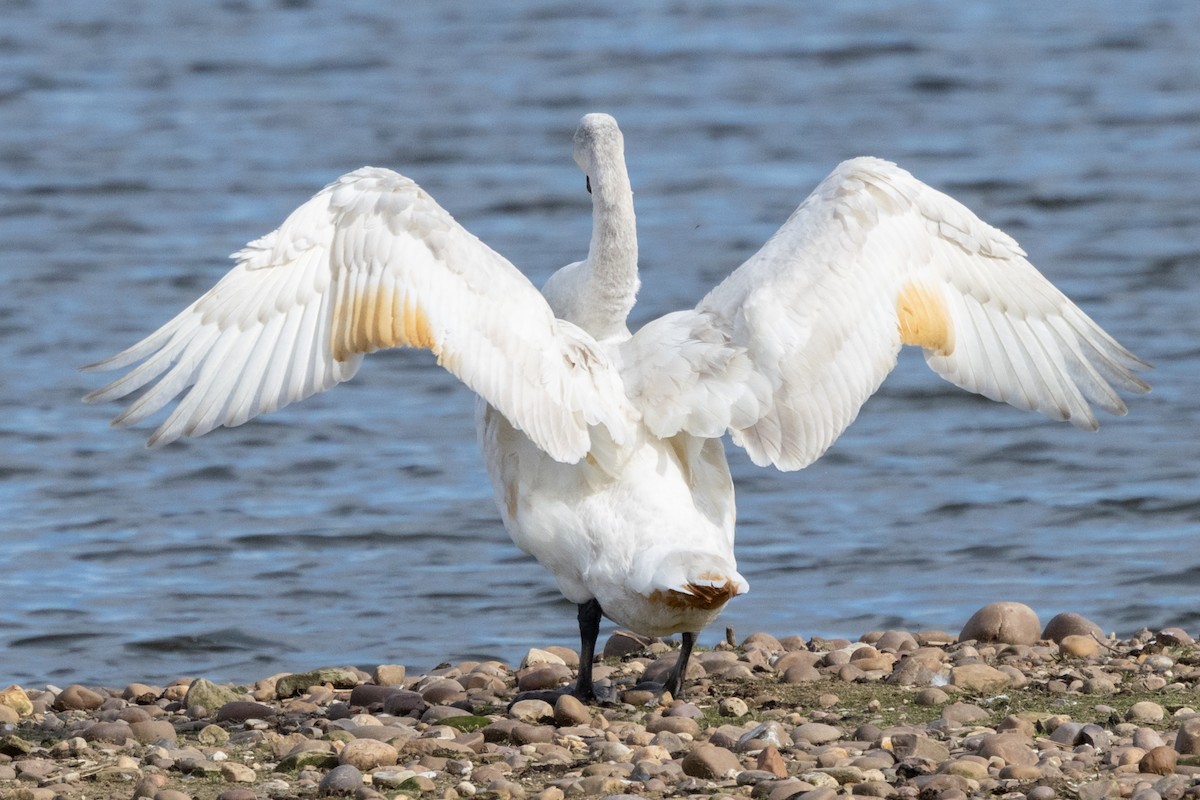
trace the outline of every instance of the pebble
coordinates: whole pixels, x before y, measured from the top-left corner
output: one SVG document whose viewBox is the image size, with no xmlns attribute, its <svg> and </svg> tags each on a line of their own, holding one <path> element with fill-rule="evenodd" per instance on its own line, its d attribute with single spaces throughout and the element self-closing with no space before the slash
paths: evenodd
<svg viewBox="0 0 1200 800">
<path fill-rule="evenodd" d="M 999 692 L 1009 686 L 1011 679 L 1005 672 L 986 664 L 980 663 L 972 663 L 952 668 L 949 684 L 965 691 L 982 694 L 989 694 Z"/>
<path fill-rule="evenodd" d="M 101 694 L 81 685 L 75 684 L 67 687 L 55 698 L 54 707 L 59 710 L 82 710 L 86 711 L 99 709 L 106 698 Z"/>
<path fill-rule="evenodd" d="M 972 615 L 962 629 L 959 636 L 960 640 L 976 640 L 980 642 L 991 642 L 1033 645 L 1040 637 L 1041 626 L 1035 611 L 1027 605 L 1016 602 L 994 602 L 983 607 Z"/>
<path fill-rule="evenodd" d="M 573 681 L 579 658 L 567 648 L 531 648 L 517 671 L 495 662 L 468 662 L 413 676 L 401 664 L 366 672 L 344 667 L 268 678 L 254 684 L 250 695 L 197 678 L 177 680 L 161 688 L 131 683 L 122 690 L 76 686 L 30 690 L 15 685 L 0 691 L 0 799 L 99 796 L 169 800 L 191 795 L 226 800 L 347 796 L 368 800 L 417 795 L 457 800 L 468 797 L 551 800 L 584 797 L 715 795 L 760 800 L 798 796 L 813 800 L 848 796 L 943 800 L 992 795 L 1010 800 L 1047 800 L 1074 795 L 1089 800 L 1186 800 L 1199 772 L 1200 718 L 1188 701 L 1200 687 L 1200 671 L 1190 665 L 1182 631 L 1098 643 L 1090 631 L 1062 633 L 1056 644 L 962 641 L 938 632 L 881 631 L 864 635 L 859 642 L 751 635 L 740 650 L 727 647 L 697 652 L 685 702 L 633 687 L 675 657 L 662 642 L 640 641 L 623 662 L 596 663 L 596 677 L 632 704 L 584 704 L 568 693 L 546 701 L 515 698 L 523 685 Z M 1144 695 L 1125 709 L 1121 696 L 1132 689 Z M 1031 702 L 1043 710 L 1009 713 Z"/>
<path fill-rule="evenodd" d="M 1174 748 L 1160 745 L 1145 753 L 1138 763 L 1139 771 L 1143 773 L 1162 775 L 1168 775 L 1174 773 L 1177 765 L 1178 754 Z"/>
<path fill-rule="evenodd" d="M 683 759 L 681 764 L 684 774 L 695 777 L 710 779 L 721 779 L 733 777 L 742 769 L 741 764 L 736 755 L 727 749 L 710 744 L 701 744 L 688 753 Z"/>
<path fill-rule="evenodd" d="M 320 781 L 318 788 L 321 794 L 325 796 L 351 795 L 363 786 L 363 776 L 361 771 L 352 764 L 342 764 L 329 771 Z"/>
<path fill-rule="evenodd" d="M 1093 635 L 1075 634 L 1063 636 L 1059 642 L 1060 651 L 1064 656 L 1075 658 L 1088 658 L 1095 655 L 1099 649 L 1099 643 Z"/>
<path fill-rule="evenodd" d="M 1200 716 L 1193 716 L 1183 721 L 1176 738 L 1174 749 L 1181 755 L 1200 755 Z"/>
<path fill-rule="evenodd" d="M 1093 622 L 1082 615 L 1071 612 L 1064 612 L 1056 615 L 1050 619 L 1042 633 L 1040 638 L 1059 643 L 1069 636 L 1084 636 L 1102 640 L 1105 638 L 1102 629 Z"/>
</svg>

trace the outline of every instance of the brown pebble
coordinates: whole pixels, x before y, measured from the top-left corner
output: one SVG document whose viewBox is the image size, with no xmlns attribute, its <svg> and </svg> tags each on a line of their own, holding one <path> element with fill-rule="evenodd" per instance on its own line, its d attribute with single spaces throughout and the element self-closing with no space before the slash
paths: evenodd
<svg viewBox="0 0 1200 800">
<path fill-rule="evenodd" d="M 83 710 L 87 711 L 99 709 L 105 701 L 105 697 L 97 692 L 77 684 L 73 684 L 63 689 L 54 702 L 54 707 L 59 710 Z"/>
<path fill-rule="evenodd" d="M 648 733 L 656 733 L 662 731 L 667 731 L 677 734 L 685 733 L 694 737 L 698 737 L 700 732 L 699 724 L 694 719 L 687 717 L 672 717 L 662 716 L 647 720 L 645 728 Z"/>
<path fill-rule="evenodd" d="M 617 630 L 607 640 L 603 648 L 603 655 L 604 659 L 615 658 L 619 659 L 633 654 L 642 652 L 654 640 L 626 630 Z"/>
<path fill-rule="evenodd" d="M 1007 674 L 995 668 L 983 663 L 972 663 L 952 668 L 950 681 L 951 685 L 971 692 L 982 693 L 992 693 L 1002 690 L 1010 685 L 1011 679 Z"/>
<path fill-rule="evenodd" d="M 1010 644 L 1034 644 L 1040 637 L 1041 626 L 1036 614 L 1030 607 L 1022 603 L 1012 602 L 995 602 L 982 607 L 967 621 L 959 635 L 961 641 L 972 640 Z"/>
<path fill-rule="evenodd" d="M 734 776 L 742 769 L 741 764 L 736 755 L 727 749 L 708 744 L 700 744 L 684 757 L 681 765 L 684 773 L 689 776 L 711 780 L 716 779 L 722 779 Z"/>
<path fill-rule="evenodd" d="M 1174 773 L 1176 768 L 1178 755 L 1174 748 L 1166 746 L 1160 746 L 1149 751 L 1139 761 L 1139 771 L 1143 773 L 1166 775 Z"/>
<path fill-rule="evenodd" d="M 782 778 L 787 777 L 788 773 L 786 763 L 777 748 L 773 745 L 767 745 L 760 752 L 756 760 L 756 765 L 757 769 L 771 773 L 778 778 Z"/>
<path fill-rule="evenodd" d="M 432 682 L 419 691 L 424 701 L 432 705 L 448 705 L 468 698 L 464 688 L 457 680 L 449 679 L 441 679 Z"/>
<path fill-rule="evenodd" d="M 981 737 L 979 746 L 977 750 L 978 755 L 984 758 L 998 757 L 1009 765 L 1035 765 L 1038 761 L 1039 755 L 1032 738 L 1023 733 L 1015 732 L 987 734 Z"/>
<path fill-rule="evenodd" d="M 271 706 L 248 700 L 235 700 L 221 705 L 217 710 L 215 716 L 215 721 L 220 722 L 227 721 L 242 722 L 248 719 L 269 719 L 275 717 L 275 711 Z"/>
<path fill-rule="evenodd" d="M 372 679 L 375 684 L 382 687 L 398 687 L 403 685 L 406 675 L 406 668 L 404 665 L 382 664 L 376 667 L 372 674 Z"/>
<path fill-rule="evenodd" d="M 1088 658 L 1095 655 L 1099 649 L 1099 643 L 1092 635 L 1072 634 L 1063 637 L 1059 643 L 1061 653 L 1067 657 L 1080 658 Z"/>
<path fill-rule="evenodd" d="M 1103 639 L 1104 635 L 1102 629 L 1095 623 L 1080 614 L 1069 612 L 1055 615 L 1047 624 L 1041 638 L 1059 643 L 1067 636 L 1080 635 Z"/>
<path fill-rule="evenodd" d="M 526 670 L 519 677 L 517 687 L 520 692 L 545 690 L 558 688 L 571 680 L 571 670 L 563 664 L 543 664 Z"/>
<path fill-rule="evenodd" d="M 392 766 L 398 762 L 399 754 L 395 747 L 385 742 L 367 738 L 348 741 L 339 755 L 339 762 L 344 765 L 349 764 L 364 772 L 383 766 Z"/>
<path fill-rule="evenodd" d="M 565 727 L 577 725 L 588 725 L 591 721 L 591 713 L 586 705 L 572 694 L 566 693 L 557 698 L 554 705 L 553 714 L 556 724 Z"/>
<path fill-rule="evenodd" d="M 950 698 L 947 692 L 937 687 L 928 687 L 915 694 L 914 701 L 917 705 L 926 706 L 938 706 L 943 705 L 949 702 Z"/>
<path fill-rule="evenodd" d="M 519 723 L 511 729 L 510 736 L 513 742 L 520 745 L 552 742 L 555 734 L 555 729 L 548 725 L 533 725 L 525 723 Z"/>
</svg>

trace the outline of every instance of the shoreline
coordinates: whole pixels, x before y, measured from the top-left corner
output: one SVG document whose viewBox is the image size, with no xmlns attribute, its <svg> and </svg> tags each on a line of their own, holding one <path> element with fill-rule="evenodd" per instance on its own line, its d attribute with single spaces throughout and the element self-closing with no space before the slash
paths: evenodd
<svg viewBox="0 0 1200 800">
<path fill-rule="evenodd" d="M 975 615 L 958 637 L 942 632 L 875 631 L 854 642 L 755 634 L 694 654 L 682 700 L 659 695 L 639 684 L 661 678 L 676 659 L 671 646 L 619 631 L 610 636 L 595 670 L 598 684 L 612 688 L 612 702 L 588 706 L 569 696 L 518 700 L 520 692 L 555 690 L 573 680 L 579 656 L 567 647 L 531 648 L 519 665 L 468 661 L 413 675 L 400 665 L 381 665 L 368 672 L 348 666 L 270 676 L 247 686 L 217 685 L 199 676 L 155 687 L 134 682 L 120 689 L 74 685 L 0 689 L 0 799 L 149 798 L 156 800 L 257 800 L 299 797 L 485 797 L 542 800 L 613 795 L 831 799 L 840 795 L 945 800 L 1001 795 L 1010 800 L 1064 797 L 1163 800 L 1200 797 L 1200 647 L 1178 628 L 1107 640 L 1077 614 L 1056 630 L 1019 629 L 1020 604 L 992 604 Z M 994 629 L 971 627 L 990 608 Z"/>
</svg>

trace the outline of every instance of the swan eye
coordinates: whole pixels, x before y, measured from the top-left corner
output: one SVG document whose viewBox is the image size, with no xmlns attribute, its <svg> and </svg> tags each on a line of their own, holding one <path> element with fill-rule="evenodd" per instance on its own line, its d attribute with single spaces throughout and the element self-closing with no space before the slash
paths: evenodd
<svg viewBox="0 0 1200 800">
<path fill-rule="evenodd" d="M 590 176 L 585 175 L 585 184 L 587 192 L 590 194 L 592 193 L 592 189 L 590 183 Z"/>
</svg>

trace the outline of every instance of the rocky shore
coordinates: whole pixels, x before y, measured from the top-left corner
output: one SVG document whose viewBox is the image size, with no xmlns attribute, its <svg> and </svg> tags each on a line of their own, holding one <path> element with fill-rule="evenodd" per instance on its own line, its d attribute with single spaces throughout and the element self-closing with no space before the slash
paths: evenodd
<svg viewBox="0 0 1200 800">
<path fill-rule="evenodd" d="M 168 800 L 267 800 L 273 798 L 431 798 L 714 797 L 819 800 L 850 796 L 951 800 L 987 796 L 1016 800 L 1129 798 L 1136 800 L 1200 798 L 1200 649 L 1183 630 L 1143 631 L 1127 639 L 1111 638 L 1079 615 L 1059 615 L 1043 629 L 1030 608 L 1009 602 L 982 608 L 957 636 L 937 631 L 877 631 L 853 642 L 755 634 L 694 654 L 685 699 L 657 695 L 650 684 L 675 662 L 671 645 L 619 632 L 609 638 L 595 675 L 613 699 L 589 707 L 569 695 L 522 699 L 521 693 L 554 690 L 572 680 L 579 656 L 567 648 L 531 649 L 518 667 L 494 662 L 449 664 L 418 676 L 397 665 L 327 668 L 266 678 L 250 686 L 220 686 L 202 678 L 182 678 L 167 685 L 9 687 L 0 691 L 0 799 L 105 798 Z"/>
</svg>

